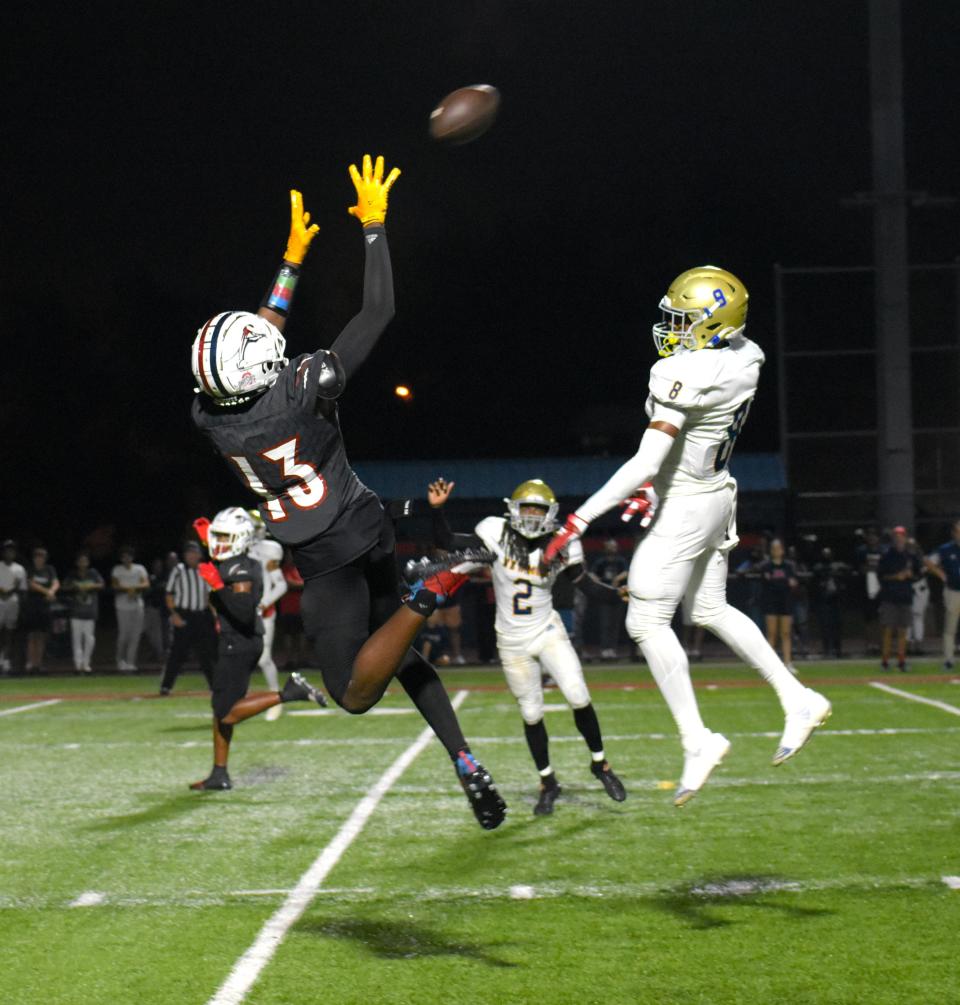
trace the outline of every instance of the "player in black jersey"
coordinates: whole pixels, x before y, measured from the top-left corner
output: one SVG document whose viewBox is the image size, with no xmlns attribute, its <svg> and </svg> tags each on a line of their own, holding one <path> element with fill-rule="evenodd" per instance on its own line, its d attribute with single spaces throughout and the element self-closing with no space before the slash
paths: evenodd
<svg viewBox="0 0 960 1005">
<path fill-rule="evenodd" d="M 336 702 L 350 713 L 364 713 L 377 703 L 395 675 L 449 753 L 475 815 L 483 828 L 492 829 L 503 821 L 506 808 L 490 776 L 470 752 L 446 692 L 434 668 L 410 647 L 437 602 L 459 588 L 467 578 L 445 571 L 416 584 L 401 601 L 394 552 L 394 529 L 376 495 L 360 482 L 348 463 L 340 430 L 337 399 L 371 351 L 394 313 L 392 273 L 384 224 L 388 194 L 400 171 L 394 168 L 384 180 L 383 158 L 364 157 L 362 176 L 354 164 L 349 167 L 358 202 L 348 210 L 361 222 L 366 257 L 362 308 L 327 349 L 286 360 L 283 331 L 304 257 L 317 230 L 303 210 L 300 192 L 291 192 L 292 223 L 284 260 L 257 314 L 231 310 L 214 316 L 198 332 L 192 348 L 192 367 L 199 390 L 193 405 L 193 420 L 227 459 L 237 474 L 262 500 L 259 508 L 272 537 L 289 547 L 305 583 L 301 608 L 306 633 L 313 638 L 325 685 Z"/>
<path fill-rule="evenodd" d="M 195 527 L 214 561 L 202 563 L 198 571 L 211 587 L 210 599 L 219 617 L 218 653 L 211 684 L 213 713 L 214 765 L 209 777 L 190 786 L 194 790 L 224 790 L 232 787 L 226 767 L 234 725 L 283 702 L 303 700 L 326 704 L 322 695 L 298 674 L 292 674 L 281 690 L 248 695 L 249 682 L 263 650 L 263 624 L 258 610 L 263 590 L 261 564 L 246 552 L 254 538 L 254 525 L 248 513 L 239 507 L 231 507 L 218 513 L 211 522 L 201 518 L 195 522 Z"/>
</svg>

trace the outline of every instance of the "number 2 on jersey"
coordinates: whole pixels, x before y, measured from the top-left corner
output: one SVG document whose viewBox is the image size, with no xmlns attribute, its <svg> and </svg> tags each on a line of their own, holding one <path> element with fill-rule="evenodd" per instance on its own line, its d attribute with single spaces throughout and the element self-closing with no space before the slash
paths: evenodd
<svg viewBox="0 0 960 1005">
<path fill-rule="evenodd" d="M 520 602 L 530 598 L 532 594 L 533 585 L 531 581 L 526 579 L 519 579 L 514 582 L 518 589 L 513 596 L 513 612 L 517 615 L 528 615 L 532 613 L 532 606 L 523 604 Z"/>
<path fill-rule="evenodd" d="M 322 474 L 309 462 L 298 459 L 299 435 L 259 452 L 260 457 L 280 466 L 281 478 L 295 480 L 283 491 L 286 498 L 299 509 L 309 510 L 318 506 L 326 499 L 327 487 Z M 270 518 L 275 522 L 286 520 L 288 515 L 280 498 L 270 494 L 246 457 L 232 454 L 229 458 L 236 464 L 246 482 L 253 491 L 265 499 L 265 505 Z"/>
<path fill-rule="evenodd" d="M 734 414 L 731 424 L 726 431 L 727 439 L 720 444 L 715 461 L 715 472 L 721 472 L 726 468 L 738 437 L 746 420 L 753 398 L 748 398 L 739 406 Z"/>
</svg>

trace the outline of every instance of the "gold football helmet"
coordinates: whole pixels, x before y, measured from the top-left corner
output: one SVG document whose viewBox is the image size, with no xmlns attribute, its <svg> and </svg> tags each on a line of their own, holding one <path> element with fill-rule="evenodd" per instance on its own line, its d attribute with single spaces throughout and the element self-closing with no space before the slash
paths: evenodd
<svg viewBox="0 0 960 1005">
<path fill-rule="evenodd" d="M 532 479 L 521 483 L 514 491 L 511 497 L 503 500 L 507 505 L 510 524 L 517 532 L 527 538 L 534 539 L 552 532 L 556 526 L 555 518 L 558 510 L 558 501 L 552 489 L 540 479 Z"/>
<path fill-rule="evenodd" d="M 653 338 L 660 357 L 670 356 L 679 349 L 694 350 L 719 347 L 728 339 L 742 332 L 745 326 L 749 295 L 743 283 L 731 273 L 718 267 L 708 265 L 687 270 L 674 280 L 659 305 L 662 313 L 662 322 L 653 326 Z"/>
</svg>

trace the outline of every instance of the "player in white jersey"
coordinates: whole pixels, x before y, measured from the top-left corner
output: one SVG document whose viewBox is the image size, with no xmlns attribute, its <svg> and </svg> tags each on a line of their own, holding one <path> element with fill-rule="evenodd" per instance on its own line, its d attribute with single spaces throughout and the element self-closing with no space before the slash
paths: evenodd
<svg viewBox="0 0 960 1005">
<path fill-rule="evenodd" d="M 481 547 L 493 553 L 492 578 L 496 602 L 495 627 L 500 658 L 509 689 L 519 704 L 528 745 L 540 776 L 540 788 L 534 814 L 549 815 L 561 790 L 549 759 L 549 740 L 544 721 L 542 673 L 550 674 L 573 711 L 575 723 L 591 753 L 590 771 L 603 785 L 609 797 L 619 802 L 626 798 L 626 791 L 606 760 L 600 728 L 577 654 L 552 601 L 552 587 L 559 575 L 567 575 L 588 588 L 605 592 L 609 589 L 584 572 L 582 545 L 575 541 L 562 559 L 548 569 L 540 569 L 541 550 L 554 530 L 558 505 L 552 489 L 539 479 L 523 482 L 505 502 L 509 510 L 505 517 L 488 517 L 477 524 L 473 535 L 452 534 L 441 511 L 455 484 L 439 479 L 428 488 L 428 500 L 433 510 L 435 542 L 442 548 Z"/>
<path fill-rule="evenodd" d="M 12 667 L 12 645 L 14 632 L 18 624 L 20 605 L 20 595 L 27 590 L 27 580 L 25 568 L 16 561 L 16 543 L 12 540 L 6 540 L 2 546 L 2 557 L 0 557 L 0 672 L 9 672 Z"/>
<path fill-rule="evenodd" d="M 687 270 L 672 283 L 661 303 L 662 321 L 652 329 L 660 360 L 651 367 L 647 411 L 650 421 L 636 454 L 572 515 L 544 551 L 548 562 L 574 545 L 589 523 L 650 482 L 660 503 L 651 527 L 633 555 L 628 581 L 630 597 L 626 628 L 641 650 L 677 724 L 684 751 L 684 767 L 673 803 L 681 807 L 697 792 L 731 747 L 726 738 L 704 727 L 692 687 L 687 656 L 670 626 L 676 607 L 686 595 L 693 622 L 712 631 L 774 687 L 785 713 L 785 728 L 772 762 L 777 766 L 795 754 L 831 713 L 830 702 L 795 680 L 750 618 L 726 603 L 727 556 L 736 543 L 736 483 L 728 471 L 729 458 L 753 400 L 765 354 L 744 333 L 749 294 L 734 275 L 711 265 Z"/>
<path fill-rule="evenodd" d="M 282 571 L 283 547 L 277 542 L 266 537 L 266 532 L 258 510 L 254 510 L 258 518 L 253 521 L 257 527 L 254 540 L 247 552 L 261 563 L 263 574 L 263 594 L 260 602 L 259 609 L 264 628 L 263 649 L 258 665 L 271 691 L 279 690 L 278 672 L 272 652 L 276 628 L 276 604 L 288 589 L 288 584 Z M 263 717 L 268 721 L 274 721 L 281 716 L 283 707 L 280 703 L 268 709 Z"/>
</svg>

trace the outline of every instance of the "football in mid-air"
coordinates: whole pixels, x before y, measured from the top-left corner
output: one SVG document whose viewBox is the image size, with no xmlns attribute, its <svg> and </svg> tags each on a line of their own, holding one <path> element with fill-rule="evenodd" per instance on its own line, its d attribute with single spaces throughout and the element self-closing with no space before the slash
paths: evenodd
<svg viewBox="0 0 960 1005">
<path fill-rule="evenodd" d="M 475 140 L 488 130 L 496 118 L 500 103 L 500 92 L 494 87 L 485 83 L 457 89 L 444 97 L 431 113 L 429 127 L 431 137 L 437 141 L 454 144 L 463 144 Z"/>
</svg>

